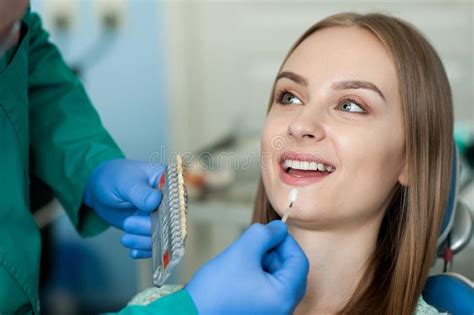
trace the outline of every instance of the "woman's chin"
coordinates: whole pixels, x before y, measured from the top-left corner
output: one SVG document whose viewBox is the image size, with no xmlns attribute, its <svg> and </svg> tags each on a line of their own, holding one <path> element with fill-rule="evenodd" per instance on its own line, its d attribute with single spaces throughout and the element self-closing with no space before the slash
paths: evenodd
<svg viewBox="0 0 474 315">
<path fill-rule="evenodd" d="M 325 212 L 305 211 L 298 209 L 293 209 L 290 214 L 287 220 L 288 226 L 294 226 L 300 228 L 311 230 L 326 230 L 335 228 L 338 224 L 341 218 L 338 218 L 332 214 Z M 282 217 L 284 215 L 279 213 Z"/>
</svg>

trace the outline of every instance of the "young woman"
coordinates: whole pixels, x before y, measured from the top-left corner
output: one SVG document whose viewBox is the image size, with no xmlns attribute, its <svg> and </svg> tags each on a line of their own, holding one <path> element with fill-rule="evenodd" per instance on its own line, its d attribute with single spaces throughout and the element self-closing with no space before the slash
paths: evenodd
<svg viewBox="0 0 474 315">
<path fill-rule="evenodd" d="M 263 244 L 258 237 L 271 235 L 276 222 L 265 225 L 254 225 L 232 246 L 203 267 L 185 288 L 194 302 L 193 311 L 209 310 L 213 313 L 239 313 L 238 308 L 262 313 L 271 308 L 281 313 L 312 314 L 437 314 L 436 310 L 423 301 L 421 293 L 434 257 L 439 230 L 448 196 L 452 145 L 453 114 L 450 86 L 442 64 L 434 49 L 414 27 L 396 18 L 380 14 L 366 14 L 345 13 L 328 17 L 313 26 L 301 36 L 290 50 L 279 71 L 273 86 L 261 141 L 262 161 L 261 180 L 256 200 L 253 222 L 264 223 L 280 219 L 288 205 L 288 196 L 294 188 L 299 192 L 287 222 L 290 236 L 276 249 L 256 258 L 259 264 L 248 263 L 249 238 L 256 244 Z M 255 307 L 267 290 L 274 298 L 259 309 Z M 295 244 L 293 237 L 303 250 L 309 264 L 309 272 Z M 273 269 L 293 267 L 278 279 Z M 248 272 L 231 282 L 227 279 L 242 271 Z M 291 274 L 303 276 L 304 281 L 289 278 Z M 279 304 L 289 300 L 293 301 L 286 309 Z M 285 292 L 277 287 L 286 287 L 294 288 Z M 162 294 L 149 292 L 147 296 Z"/>
<path fill-rule="evenodd" d="M 343 13 L 328 17 L 314 25 L 300 37 L 290 50 L 277 75 L 270 99 L 268 113 L 261 140 L 263 161 L 262 176 L 255 206 L 253 221 L 263 223 L 282 218 L 291 189 L 298 188 L 298 197 L 288 221 L 289 231 L 303 249 L 310 263 L 306 294 L 296 310 L 296 314 L 412 314 L 416 309 L 429 308 L 420 297 L 434 256 L 439 229 L 448 197 L 453 123 L 451 90 L 444 68 L 435 50 L 414 27 L 399 19 L 380 14 Z"/>
</svg>

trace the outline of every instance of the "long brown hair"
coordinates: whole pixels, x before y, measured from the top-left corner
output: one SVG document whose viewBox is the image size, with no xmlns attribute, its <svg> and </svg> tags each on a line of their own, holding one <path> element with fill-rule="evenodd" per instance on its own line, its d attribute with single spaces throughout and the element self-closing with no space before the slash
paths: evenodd
<svg viewBox="0 0 474 315">
<path fill-rule="evenodd" d="M 365 14 L 343 13 L 328 17 L 309 28 L 296 42 L 289 51 L 281 67 L 298 45 L 315 32 L 324 28 L 339 26 L 364 28 L 374 34 L 382 43 L 390 54 L 396 67 L 403 110 L 405 131 L 405 148 L 409 177 L 407 186 L 397 185 L 392 199 L 384 214 L 375 249 L 366 267 L 366 274 L 340 313 L 345 314 L 412 314 L 423 288 L 435 254 L 438 235 L 448 197 L 452 148 L 453 115 L 451 90 L 442 62 L 433 48 L 415 27 L 397 18 L 377 13 Z M 265 223 L 280 218 L 268 200 L 262 180 L 260 180 L 254 208 L 253 222 Z M 268 107 L 270 109 L 273 99 L 274 91 L 273 87 Z"/>
</svg>

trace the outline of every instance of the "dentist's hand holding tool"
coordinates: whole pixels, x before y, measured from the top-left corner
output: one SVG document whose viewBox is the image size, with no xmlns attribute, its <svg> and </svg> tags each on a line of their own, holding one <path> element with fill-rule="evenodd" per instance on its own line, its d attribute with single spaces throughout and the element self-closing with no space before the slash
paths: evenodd
<svg viewBox="0 0 474 315">
<path fill-rule="evenodd" d="M 294 239 L 288 232 L 287 227 L 283 222 L 278 220 L 265 225 L 259 224 L 254 224 L 236 241 L 219 255 L 199 269 L 184 289 L 191 295 L 199 314 L 291 314 L 304 296 L 306 289 L 306 281 L 309 268 L 309 263 L 304 253 Z"/>
</svg>

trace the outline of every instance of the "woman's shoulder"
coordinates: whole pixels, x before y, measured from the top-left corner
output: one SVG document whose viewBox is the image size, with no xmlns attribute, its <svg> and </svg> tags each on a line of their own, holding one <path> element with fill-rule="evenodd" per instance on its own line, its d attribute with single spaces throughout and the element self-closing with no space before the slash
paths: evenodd
<svg viewBox="0 0 474 315">
<path fill-rule="evenodd" d="M 162 297 L 169 295 L 178 291 L 182 289 L 184 285 L 168 284 L 159 288 L 155 287 L 148 288 L 134 296 L 128 305 L 147 305 L 152 302 Z"/>
<path fill-rule="evenodd" d="M 430 305 L 424 301 L 423 297 L 420 295 L 415 311 L 414 315 L 429 315 L 448 314 L 446 313 L 442 313 L 438 312 L 436 308 Z"/>
</svg>

